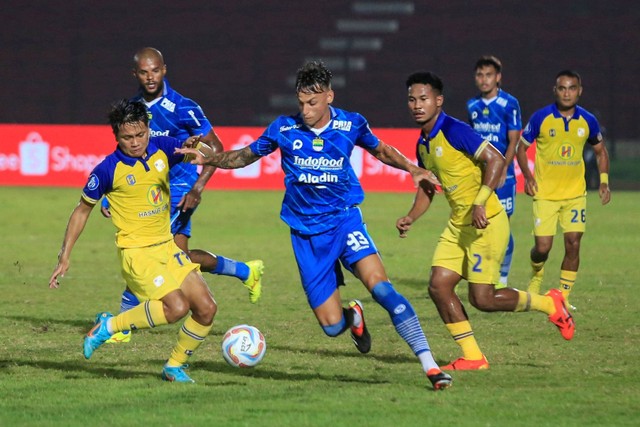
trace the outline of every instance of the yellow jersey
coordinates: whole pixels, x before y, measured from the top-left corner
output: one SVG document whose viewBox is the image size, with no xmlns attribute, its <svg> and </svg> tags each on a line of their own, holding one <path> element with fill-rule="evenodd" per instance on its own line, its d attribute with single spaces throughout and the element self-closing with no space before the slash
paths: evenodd
<svg viewBox="0 0 640 427">
<path fill-rule="evenodd" d="M 472 208 L 473 202 L 479 191 L 483 181 L 483 163 L 477 159 L 488 143 L 467 124 L 441 112 L 437 118 L 436 123 L 428 136 L 421 134 L 417 144 L 417 156 L 419 165 L 433 172 L 439 179 L 445 196 L 451 208 L 450 221 L 457 226 L 471 225 L 472 219 Z M 493 192 L 485 204 L 487 219 L 496 215 L 504 209 L 494 191 Z"/>
<path fill-rule="evenodd" d="M 172 239 L 170 224 L 170 196 L 168 175 L 171 167 L 184 159 L 183 155 L 174 153 L 174 149 L 183 145 L 177 139 L 169 137 L 155 137 L 150 139 L 146 156 L 142 158 L 129 157 L 119 149 L 109 155 L 93 169 L 83 190 L 82 196 L 85 201 L 95 205 L 104 195 L 108 199 L 113 223 L 116 228 L 116 246 L 120 248 L 134 248 L 145 247 L 165 242 Z"/>
<path fill-rule="evenodd" d="M 528 145 L 536 141 L 536 149 L 534 175 L 538 189 L 533 199 L 556 200 L 567 200 L 586 195 L 585 168 L 583 157 L 584 146 L 587 142 L 593 145 L 601 143 L 603 139 L 597 119 L 591 113 L 576 105 L 574 115 L 568 118 L 562 116 L 555 103 L 538 110 L 533 114 L 522 135 L 521 140 Z"/>
</svg>

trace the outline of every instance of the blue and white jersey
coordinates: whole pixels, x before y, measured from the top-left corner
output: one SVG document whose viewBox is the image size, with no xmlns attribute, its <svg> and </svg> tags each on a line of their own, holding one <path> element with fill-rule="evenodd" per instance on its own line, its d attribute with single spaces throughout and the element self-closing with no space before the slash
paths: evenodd
<svg viewBox="0 0 640 427">
<path fill-rule="evenodd" d="M 362 115 L 330 107 L 331 119 L 327 127 L 317 135 L 305 125 L 300 114 L 292 116 L 281 116 L 269 125 L 262 135 L 250 145 L 251 150 L 258 156 L 267 156 L 279 148 L 281 152 L 281 166 L 285 175 L 285 192 L 281 212 L 281 219 L 293 229 L 303 234 L 319 234 L 335 227 L 339 221 L 346 218 L 347 209 L 364 201 L 364 192 L 350 162 L 350 157 L 355 145 L 368 149 L 375 149 L 379 144 L 379 139 L 372 133 L 366 120 Z"/>
<path fill-rule="evenodd" d="M 156 99 L 149 103 L 145 102 L 141 90 L 133 100 L 144 102 L 149 112 L 149 127 L 151 136 L 170 136 L 182 141 L 193 135 L 205 135 L 211 131 L 212 126 L 199 105 L 192 100 L 183 96 L 171 88 L 165 78 L 162 97 Z M 183 195 L 190 191 L 199 176 L 197 166 L 189 163 L 179 163 L 171 168 L 169 177 L 172 205 L 178 204 Z"/>
<path fill-rule="evenodd" d="M 514 130 L 520 131 L 522 128 L 522 122 L 520 106 L 516 98 L 499 88 L 497 96 L 487 102 L 480 94 L 467 102 L 467 106 L 469 122 L 477 133 L 493 145 L 505 156 L 509 143 L 508 132 Z M 507 172 L 507 178 L 514 177 L 514 165 L 512 162 Z"/>
</svg>

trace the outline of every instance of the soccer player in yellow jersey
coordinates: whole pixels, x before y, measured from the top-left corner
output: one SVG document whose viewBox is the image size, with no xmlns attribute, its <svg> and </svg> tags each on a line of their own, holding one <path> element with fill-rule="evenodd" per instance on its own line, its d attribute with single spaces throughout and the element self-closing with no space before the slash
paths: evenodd
<svg viewBox="0 0 640 427">
<path fill-rule="evenodd" d="M 451 209 L 448 223 L 439 240 L 433 256 L 429 287 L 429 293 L 453 339 L 461 348 L 464 356 L 441 368 L 445 370 L 476 370 L 489 368 L 489 363 L 477 344 L 466 311 L 454 290 L 462 278 L 468 281 L 469 302 L 480 311 L 540 311 L 546 313 L 567 341 L 573 337 L 575 327 L 572 317 L 566 309 L 560 291 L 554 290 L 543 296 L 508 287 L 496 289 L 499 280 L 501 264 L 509 238 L 510 230 L 508 218 L 494 190 L 500 179 L 506 161 L 501 153 L 467 124 L 445 114 L 442 108 L 444 100 L 442 79 L 430 72 L 416 72 L 407 78 L 409 112 L 422 130 L 416 147 L 419 165 L 433 172 L 438 178 Z M 395 222 L 401 237 L 406 237 L 413 223 L 427 211 L 437 190 L 432 184 L 422 181 L 411 208 L 407 214 Z"/>
<path fill-rule="evenodd" d="M 577 104 L 582 92 L 581 77 L 576 71 L 564 70 L 557 74 L 554 88 L 555 102 L 535 112 L 527 124 L 516 150 L 517 159 L 525 179 L 525 193 L 533 197 L 533 231 L 535 244 L 530 253 L 532 276 L 529 286 L 529 292 L 539 293 L 543 279 L 545 263 L 551 249 L 558 222 L 563 231 L 565 252 L 561 267 L 559 288 L 568 304 L 568 298 L 577 277 L 581 239 L 586 227 L 586 188 L 583 150 L 586 143 L 591 144 L 595 153 L 600 177 L 599 196 L 603 205 L 607 204 L 611 197 L 608 181 L 609 157 L 597 119 L 590 113 Z M 536 152 L 534 172 L 529 171 L 526 150 L 536 140 Z"/>
<path fill-rule="evenodd" d="M 117 143 L 116 150 L 95 167 L 88 179 L 79 202 L 71 214 L 58 257 L 58 262 L 49 280 L 49 288 L 59 288 L 59 280 L 69 268 L 71 252 L 97 202 L 105 195 L 109 200 L 112 220 L 116 228 L 116 244 L 121 265 L 121 273 L 128 287 L 142 303 L 134 308 L 114 316 L 109 313 L 100 313 L 96 318 L 96 323 L 85 337 L 83 351 L 86 359 L 115 333 L 125 330 L 147 329 L 185 319 L 176 343 L 162 371 L 162 378 L 167 381 L 194 382 L 184 371 L 186 362 L 207 336 L 212 326 L 217 306 L 207 285 L 200 273 L 198 264 L 192 263 L 184 251 L 177 246 L 171 233 L 170 220 L 170 198 L 168 174 L 171 166 L 184 160 L 184 155 L 174 153 L 175 149 L 183 145 L 179 140 L 165 136 L 150 138 L 147 110 L 142 102 L 120 100 L 112 106 L 109 118 Z M 198 149 L 213 151 L 198 141 L 198 137 L 192 137 L 187 144 L 197 144 Z"/>
</svg>

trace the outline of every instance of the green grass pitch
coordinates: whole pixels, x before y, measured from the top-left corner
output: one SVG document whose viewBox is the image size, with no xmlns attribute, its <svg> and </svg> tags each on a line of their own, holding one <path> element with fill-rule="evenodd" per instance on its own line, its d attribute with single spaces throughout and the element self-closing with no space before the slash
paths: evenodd
<svg viewBox="0 0 640 427">
<path fill-rule="evenodd" d="M 566 343 L 542 313 L 482 313 L 466 305 L 479 343 L 491 363 L 490 371 L 453 373 L 454 387 L 435 394 L 408 347 L 396 334 L 387 315 L 352 276 L 342 291 L 343 299 L 361 298 L 374 344 L 368 356 L 357 353 L 347 334 L 334 339 L 326 338 L 306 303 L 291 250 L 287 227 L 278 219 L 282 192 L 207 192 L 194 220 L 192 246 L 240 260 L 263 259 L 266 265 L 262 301 L 251 306 L 245 288 L 233 278 L 204 275 L 220 305 L 212 333 L 191 360 L 190 375 L 198 382 L 194 385 L 162 383 L 159 372 L 173 345 L 179 324 L 135 333 L 131 343 L 101 347 L 88 362 L 83 359 L 80 345 L 98 310 L 117 312 L 122 286 L 113 238 L 114 227 L 95 210 L 73 253 L 71 268 L 58 290 L 48 290 L 47 281 L 54 266 L 68 217 L 79 197 L 80 189 L 0 188 L 1 241 L 0 316 L 0 426 L 392 426 L 637 426 L 640 415 L 639 325 L 640 232 L 637 210 L 640 205 L 640 193 L 614 191 L 611 204 L 602 208 L 595 192 L 589 194 L 587 231 L 582 241 L 580 273 L 570 301 L 576 306 L 576 336 Z M 448 215 L 447 202 L 439 194 L 431 210 L 417 223 L 407 239 L 398 239 L 393 223 L 409 209 L 413 195 L 369 193 L 363 207 L 364 215 L 394 285 L 410 299 L 418 313 L 437 361 L 443 364 L 459 356 L 459 350 L 447 333 L 426 290 L 431 254 Z M 238 370 L 227 365 L 219 352 L 223 331 L 239 322 L 257 326 L 267 338 L 267 354 L 255 369 Z M 516 245 L 510 284 L 524 289 L 529 275 L 528 254 L 531 244 L 531 199 L 519 194 L 512 224 Z M 563 246 L 558 234 L 546 269 L 545 288 L 557 285 Z"/>
</svg>

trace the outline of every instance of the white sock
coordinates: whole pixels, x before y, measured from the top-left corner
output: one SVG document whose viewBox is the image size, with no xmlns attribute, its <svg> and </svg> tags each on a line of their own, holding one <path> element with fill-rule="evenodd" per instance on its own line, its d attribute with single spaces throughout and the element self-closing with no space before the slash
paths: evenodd
<svg viewBox="0 0 640 427">
<path fill-rule="evenodd" d="M 422 365 L 424 372 L 428 372 L 429 370 L 433 368 L 440 369 L 438 365 L 435 361 L 431 352 L 432 351 L 425 351 L 417 355 Z"/>
</svg>

